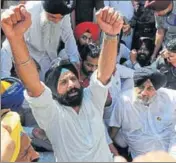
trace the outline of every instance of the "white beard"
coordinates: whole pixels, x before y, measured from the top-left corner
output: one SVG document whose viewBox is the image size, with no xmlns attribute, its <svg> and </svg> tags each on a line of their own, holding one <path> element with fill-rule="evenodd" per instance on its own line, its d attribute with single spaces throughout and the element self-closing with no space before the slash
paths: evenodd
<svg viewBox="0 0 176 163">
<path fill-rule="evenodd" d="M 141 103 L 146 106 L 148 106 L 155 100 L 156 96 L 155 94 L 153 97 L 144 99 L 141 99 L 137 97 L 136 100 L 137 102 Z"/>
<path fill-rule="evenodd" d="M 48 19 L 45 11 L 43 10 L 40 16 L 41 22 L 42 31 L 42 35 L 44 43 L 43 44 L 46 49 L 52 49 L 56 52 L 59 42 L 60 39 L 58 39 L 60 38 L 55 36 L 60 36 L 58 34 L 60 31 L 58 27 L 58 24 L 56 24 L 53 22 L 49 20 Z"/>
</svg>

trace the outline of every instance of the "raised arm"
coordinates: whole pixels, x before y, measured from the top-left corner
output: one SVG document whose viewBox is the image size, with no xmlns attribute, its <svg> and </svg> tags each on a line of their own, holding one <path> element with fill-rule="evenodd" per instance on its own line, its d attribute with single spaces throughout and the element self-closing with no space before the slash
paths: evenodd
<svg viewBox="0 0 176 163">
<path fill-rule="evenodd" d="M 98 65 L 98 75 L 97 73 L 98 80 L 99 80 L 105 85 L 106 85 L 111 77 L 116 65 L 117 49 L 118 41 L 117 36 L 120 32 L 123 25 L 123 19 L 117 11 L 113 11 L 115 10 L 112 8 L 106 7 L 104 8 L 99 10 L 96 14 L 96 18 L 97 22 L 102 30 L 105 34 L 104 37 L 103 44 L 99 60 Z"/>
<path fill-rule="evenodd" d="M 35 97 L 40 96 L 41 94 L 44 90 L 44 88 L 39 79 L 39 75 L 36 68 L 35 64 L 31 58 L 28 51 L 27 46 L 24 39 L 24 34 L 30 26 L 31 24 L 31 17 L 29 12 L 25 9 L 24 5 L 19 5 L 13 9 L 8 10 L 3 13 L 1 18 L 1 22 L 2 28 L 6 36 L 9 41 L 14 59 L 15 64 L 17 72 L 20 78 L 24 84 L 30 96 Z"/>
</svg>

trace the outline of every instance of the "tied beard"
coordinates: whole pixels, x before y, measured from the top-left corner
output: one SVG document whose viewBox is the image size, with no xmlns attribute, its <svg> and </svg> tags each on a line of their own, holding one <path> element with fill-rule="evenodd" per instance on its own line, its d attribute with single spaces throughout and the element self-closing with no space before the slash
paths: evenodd
<svg viewBox="0 0 176 163">
<path fill-rule="evenodd" d="M 80 89 L 76 88 L 74 88 L 70 90 L 66 93 L 63 95 L 58 95 L 57 100 L 59 103 L 64 105 L 67 106 L 73 107 L 80 106 L 83 98 L 83 88 L 81 87 Z"/>
</svg>

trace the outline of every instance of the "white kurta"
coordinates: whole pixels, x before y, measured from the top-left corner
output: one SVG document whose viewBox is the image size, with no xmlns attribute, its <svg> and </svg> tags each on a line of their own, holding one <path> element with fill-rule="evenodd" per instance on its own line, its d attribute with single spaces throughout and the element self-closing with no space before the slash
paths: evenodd
<svg viewBox="0 0 176 163">
<path fill-rule="evenodd" d="M 44 129 L 53 147 L 54 153 L 55 153 L 56 161 L 61 162 L 81 162 L 79 161 L 86 162 L 108 162 L 113 161 L 112 155 L 107 144 L 105 136 L 105 129 L 103 121 L 103 114 L 104 106 L 107 96 L 109 84 L 105 86 L 101 84 L 101 82 L 97 80 L 96 71 L 91 78 L 90 86 L 84 89 L 84 94 L 82 104 L 78 115 L 73 109 L 73 108 L 60 105 L 57 101 L 53 100 L 51 92 L 46 86 L 45 90 L 41 96 L 36 98 L 29 97 L 25 91 L 25 96 L 31 107 L 34 115 L 40 127 Z"/>
<path fill-rule="evenodd" d="M 174 130 L 176 123 L 176 90 L 171 90 L 164 88 L 162 88 L 157 91 L 157 94 L 149 106 L 145 106 L 137 101 L 133 102 L 128 98 L 124 96 L 121 98 L 120 103 L 118 103 L 116 107 L 113 111 L 110 122 L 110 126 L 120 127 L 123 135 L 128 145 L 133 158 L 139 155 L 155 150 L 164 150 L 169 152 L 174 155 L 174 152 L 176 155 L 176 149 L 172 148 L 176 143 L 176 131 Z"/>
<path fill-rule="evenodd" d="M 134 85 L 133 75 L 134 71 L 133 70 L 126 67 L 122 65 L 118 64 L 116 66 L 116 71 L 113 78 L 111 87 L 109 89 L 110 94 L 112 98 L 112 104 L 110 106 L 106 107 L 105 108 L 103 118 L 107 129 L 109 128 L 109 122 L 111 118 L 110 118 L 112 114 L 113 110 L 116 106 L 116 102 L 117 104 L 119 100 L 121 94 L 128 96 L 130 98 L 132 98 L 132 96 Z M 108 129 L 107 131 L 106 129 L 106 138 L 109 145 L 110 143 L 111 145 L 112 141 L 108 133 Z"/>
<path fill-rule="evenodd" d="M 51 63 L 54 59 L 58 58 L 57 50 L 59 46 L 61 39 L 65 44 L 65 50 L 67 54 L 72 62 L 79 62 L 79 54 L 77 48 L 76 42 L 74 37 L 72 27 L 71 29 L 70 15 L 67 15 L 63 17 L 61 21 L 60 21 L 56 24 L 50 21 L 46 22 L 43 18 L 45 13 L 42 5 L 40 1 L 30 1 L 26 3 L 26 8 L 31 14 L 32 24 L 31 26 L 25 34 L 25 38 L 28 48 L 30 55 L 39 63 L 41 67 L 41 71 L 40 75 L 42 82 L 44 79 L 44 75 L 51 65 Z M 7 40 L 5 40 L 2 48 L 3 56 L 1 62 L 1 76 L 4 77 L 10 76 L 10 71 L 12 67 L 12 58 L 11 60 L 12 55 L 11 51 L 10 46 Z"/>
</svg>

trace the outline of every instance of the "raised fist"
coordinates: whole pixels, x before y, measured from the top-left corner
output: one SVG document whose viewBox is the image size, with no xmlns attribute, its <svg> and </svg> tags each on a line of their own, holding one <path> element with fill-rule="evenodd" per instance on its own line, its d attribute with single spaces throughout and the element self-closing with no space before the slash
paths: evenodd
<svg viewBox="0 0 176 163">
<path fill-rule="evenodd" d="M 31 24 L 31 16 L 29 12 L 25 9 L 24 5 L 21 4 L 11 9 L 9 9 L 3 12 L 1 18 L 1 22 L 2 28 L 7 38 L 9 39 L 17 37 L 23 37 L 24 34 L 30 26 Z"/>
<path fill-rule="evenodd" d="M 120 34 L 124 21 L 123 23 L 123 17 L 116 11 L 113 10 L 115 9 L 105 6 L 107 7 L 103 7 L 105 8 L 99 10 L 96 14 L 96 19 L 98 24 L 102 30 L 104 32 L 110 35 L 115 35 Z"/>
</svg>

